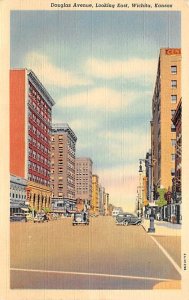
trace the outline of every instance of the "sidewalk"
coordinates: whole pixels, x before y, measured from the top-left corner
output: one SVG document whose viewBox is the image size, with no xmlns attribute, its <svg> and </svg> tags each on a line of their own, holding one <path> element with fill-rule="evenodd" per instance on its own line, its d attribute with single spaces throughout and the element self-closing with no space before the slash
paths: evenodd
<svg viewBox="0 0 189 300">
<path fill-rule="evenodd" d="M 181 236 L 181 224 L 175 224 L 163 221 L 159 221 L 155 220 L 154 221 L 155 232 L 153 233 L 149 233 L 147 234 L 153 235 L 170 236 Z M 150 227 L 150 220 L 148 219 L 143 219 L 142 224 L 143 228 L 148 232 L 148 228 Z"/>
</svg>

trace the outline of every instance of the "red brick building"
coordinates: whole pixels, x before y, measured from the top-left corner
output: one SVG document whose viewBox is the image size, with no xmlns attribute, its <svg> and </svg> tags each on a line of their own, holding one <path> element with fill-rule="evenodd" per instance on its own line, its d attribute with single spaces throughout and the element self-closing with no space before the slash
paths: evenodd
<svg viewBox="0 0 189 300">
<path fill-rule="evenodd" d="M 29 200 L 30 206 L 40 211 L 43 207 L 51 207 L 50 171 L 50 141 L 51 127 L 52 107 L 55 103 L 47 91 L 32 70 L 22 69 L 15 69 L 10 71 L 10 173 L 28 180 L 27 191 L 27 199 Z"/>
</svg>

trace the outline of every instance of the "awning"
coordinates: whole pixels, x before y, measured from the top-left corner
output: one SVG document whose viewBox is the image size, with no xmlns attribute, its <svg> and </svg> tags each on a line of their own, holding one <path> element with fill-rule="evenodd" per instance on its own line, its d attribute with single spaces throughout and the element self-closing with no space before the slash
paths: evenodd
<svg viewBox="0 0 189 300">
<path fill-rule="evenodd" d="M 21 210 L 25 211 L 29 211 L 29 209 L 27 208 L 21 208 Z"/>
</svg>

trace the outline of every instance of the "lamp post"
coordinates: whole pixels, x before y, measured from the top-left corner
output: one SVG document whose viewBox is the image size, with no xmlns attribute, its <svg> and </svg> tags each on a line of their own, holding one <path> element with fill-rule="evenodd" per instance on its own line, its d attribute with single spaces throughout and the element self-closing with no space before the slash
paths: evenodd
<svg viewBox="0 0 189 300">
<path fill-rule="evenodd" d="M 153 166 L 152 153 L 149 158 L 149 172 L 151 175 L 151 187 L 150 200 L 149 204 L 150 210 L 150 227 L 148 228 L 148 232 L 150 233 L 155 232 L 154 221 L 154 209 L 155 205 L 154 200 L 154 195 L 153 178 Z"/>
<path fill-rule="evenodd" d="M 156 160 L 152 160 L 152 154 L 150 149 L 149 152 L 148 159 L 140 159 L 140 163 L 139 172 L 142 172 L 142 164 L 141 166 L 142 161 L 145 162 L 146 167 L 148 167 L 149 181 L 149 200 L 150 220 L 150 227 L 148 228 L 148 232 L 155 232 L 154 221 L 154 210 L 155 206 L 154 199 L 153 179 L 153 164 L 155 161 Z"/>
<path fill-rule="evenodd" d="M 141 217 L 143 216 L 143 212 L 142 197 L 142 176 L 143 172 L 142 167 L 142 160 L 139 160 L 140 164 L 139 165 L 139 195 L 138 193 L 139 197 L 139 203 L 140 207 L 139 208 Z"/>
</svg>

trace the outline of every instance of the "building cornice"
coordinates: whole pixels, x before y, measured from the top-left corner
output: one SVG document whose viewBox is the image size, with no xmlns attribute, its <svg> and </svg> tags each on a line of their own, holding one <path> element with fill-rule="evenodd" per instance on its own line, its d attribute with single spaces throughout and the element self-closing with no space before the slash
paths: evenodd
<svg viewBox="0 0 189 300">
<path fill-rule="evenodd" d="M 65 132 L 69 133 L 75 142 L 77 141 L 77 138 L 75 134 L 72 129 L 71 129 L 67 123 L 56 123 L 52 124 L 52 134 L 58 133 L 62 134 L 60 133 L 65 133 Z"/>
<path fill-rule="evenodd" d="M 45 88 L 35 74 L 32 70 L 30 70 L 26 69 L 28 78 L 30 82 L 34 85 L 44 99 L 51 108 L 55 103 L 55 102 Z"/>
</svg>

